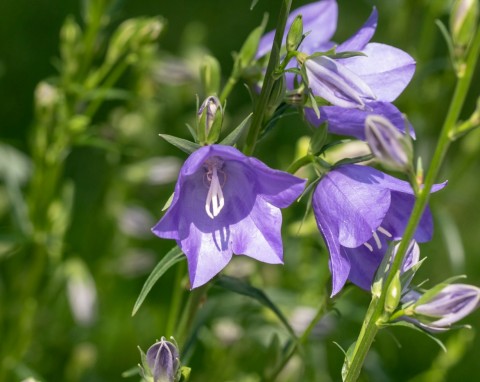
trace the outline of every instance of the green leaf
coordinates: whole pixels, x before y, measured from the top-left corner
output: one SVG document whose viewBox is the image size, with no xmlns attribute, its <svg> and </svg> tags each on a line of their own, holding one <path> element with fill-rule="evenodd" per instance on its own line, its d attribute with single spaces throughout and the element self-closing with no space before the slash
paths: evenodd
<svg viewBox="0 0 480 382">
<path fill-rule="evenodd" d="M 257 4 L 259 0 L 252 0 L 251 7 L 250 5 L 250 10 L 253 10 L 256 5 Z"/>
<path fill-rule="evenodd" d="M 292 328 L 287 320 L 283 314 L 279 309 L 268 297 L 263 291 L 259 289 L 254 287 L 246 282 L 236 278 L 229 276 L 221 276 L 216 280 L 215 284 L 227 290 L 229 290 L 235 293 L 253 298 L 263 305 L 267 307 L 275 313 L 275 314 L 284 325 L 292 337 L 296 340 L 296 336 Z"/>
<path fill-rule="evenodd" d="M 399 321 L 391 323 L 390 323 L 383 325 L 383 327 L 388 326 L 401 326 L 409 328 L 417 331 L 425 335 L 438 344 L 441 349 L 445 352 L 447 352 L 447 350 L 445 346 L 442 341 L 435 337 L 433 335 L 426 331 L 418 327 L 411 323 L 403 321 Z"/>
<path fill-rule="evenodd" d="M 334 342 L 334 344 L 338 346 L 345 356 L 344 362 L 342 368 L 341 374 L 342 376 L 342 381 L 345 381 L 345 379 L 348 373 L 353 357 L 356 344 L 355 340 L 350 346 L 346 352 L 344 350 L 339 344 Z"/>
<path fill-rule="evenodd" d="M 148 294 L 154 285 L 167 270 L 184 258 L 183 254 L 181 250 L 178 246 L 176 246 L 168 252 L 160 261 L 149 276 L 144 284 L 140 293 L 136 301 L 132 312 L 132 316 L 134 316 L 142 304 Z"/>
<path fill-rule="evenodd" d="M 233 146 L 238 140 L 248 125 L 248 123 L 252 117 L 252 113 L 250 113 L 231 133 L 220 142 L 220 144 Z"/>
<path fill-rule="evenodd" d="M 190 154 L 199 149 L 201 146 L 193 142 L 180 138 L 169 135 L 164 134 L 160 134 L 158 135 L 169 143 L 183 151 L 188 154 Z"/>
</svg>

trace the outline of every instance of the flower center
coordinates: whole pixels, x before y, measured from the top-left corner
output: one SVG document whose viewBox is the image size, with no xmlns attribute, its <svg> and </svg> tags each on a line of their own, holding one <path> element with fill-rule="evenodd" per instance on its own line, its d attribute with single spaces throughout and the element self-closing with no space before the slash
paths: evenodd
<svg viewBox="0 0 480 382">
<path fill-rule="evenodd" d="M 377 232 L 381 233 L 387 237 L 387 238 L 391 238 L 393 235 L 383 227 L 379 226 L 376 231 L 372 231 L 372 236 L 378 249 L 382 249 L 382 244 Z M 366 242 L 362 244 L 373 253 L 373 247 L 370 243 Z"/>
<path fill-rule="evenodd" d="M 219 215 L 225 204 L 225 201 L 222 189 L 226 180 L 226 175 L 221 169 L 223 162 L 217 158 L 213 157 L 208 159 L 205 163 L 206 172 L 204 177 L 204 181 L 209 188 L 205 204 L 205 210 L 208 216 L 212 219 Z M 223 175 L 223 181 L 221 184 L 219 178 L 219 174 Z"/>
</svg>

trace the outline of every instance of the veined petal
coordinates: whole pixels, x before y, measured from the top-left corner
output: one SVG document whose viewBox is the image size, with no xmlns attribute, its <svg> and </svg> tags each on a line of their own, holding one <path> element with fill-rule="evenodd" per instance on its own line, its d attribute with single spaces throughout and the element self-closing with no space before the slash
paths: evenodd
<svg viewBox="0 0 480 382">
<path fill-rule="evenodd" d="M 320 107 L 320 118 L 317 117 L 313 109 L 309 108 L 305 109 L 305 117 L 313 126 L 318 126 L 327 120 L 328 124 L 328 130 L 333 134 L 352 136 L 365 141 L 365 120 L 367 116 L 372 114 L 381 115 L 390 120 L 395 127 L 400 131 L 405 133 L 405 121 L 402 114 L 393 104 L 385 102 L 367 102 L 364 110 L 345 108 L 337 106 L 328 106 Z M 409 124 L 412 138 L 415 138 L 413 127 Z"/>
<path fill-rule="evenodd" d="M 403 51 L 394 47 L 388 45 L 375 43 L 368 43 L 363 50 L 367 57 L 361 56 L 353 57 L 341 60 L 343 65 L 362 79 L 370 88 L 377 97 L 378 101 L 392 102 L 399 96 L 408 84 L 413 76 L 416 64 L 412 57 Z"/>
<path fill-rule="evenodd" d="M 302 45 L 302 48 L 306 47 L 305 52 L 309 53 L 315 51 L 320 46 L 328 42 L 335 32 L 337 24 L 338 12 L 338 8 L 336 0 L 322 0 L 301 7 L 291 12 L 287 20 L 284 38 L 283 36 L 282 45 L 285 44 L 286 35 L 297 15 L 301 14 L 303 18 L 303 25 L 304 33 L 310 32 Z M 275 31 L 270 31 L 261 38 L 257 52 L 256 57 L 259 58 L 270 52 L 273 42 Z"/>
<path fill-rule="evenodd" d="M 324 176 L 317 186 L 313 196 L 315 217 L 321 216 L 323 221 L 328 225 L 335 234 L 339 243 L 344 246 L 354 248 L 359 246 L 371 238 L 373 234 L 381 224 L 390 206 L 390 191 L 382 187 L 375 187 L 371 182 L 366 173 L 361 172 L 362 166 L 346 165 L 333 170 Z M 358 170 L 353 178 L 350 174 Z"/>
<path fill-rule="evenodd" d="M 250 215 L 233 226 L 232 225 L 233 240 L 232 247 L 235 254 L 242 254 L 263 262 L 273 264 L 283 264 L 283 247 L 281 237 L 281 229 L 282 217 L 280 209 L 273 206 L 259 197 L 256 201 L 255 205 Z"/>
<path fill-rule="evenodd" d="M 367 20 L 361 28 L 357 32 L 344 42 L 340 44 L 337 48 L 337 52 L 354 51 L 359 51 L 363 50 L 366 44 L 370 41 L 374 34 L 376 30 L 378 19 L 378 12 L 374 6 L 371 14 Z"/>
<path fill-rule="evenodd" d="M 302 179 L 288 173 L 270 168 L 260 161 L 252 157 L 249 159 L 250 169 L 254 170 L 251 176 L 255 186 L 255 192 L 260 195 L 269 203 L 280 208 L 285 208 L 291 204 L 300 196 L 304 189 L 306 183 L 306 179 Z"/>
<path fill-rule="evenodd" d="M 363 108 L 365 103 L 364 100 L 371 100 L 375 99 L 375 95 L 365 82 L 353 72 L 346 68 L 340 63 L 325 56 L 321 56 L 305 60 L 305 67 L 310 87 L 314 95 L 322 97 L 334 105 L 353 108 L 358 107 Z"/>
</svg>

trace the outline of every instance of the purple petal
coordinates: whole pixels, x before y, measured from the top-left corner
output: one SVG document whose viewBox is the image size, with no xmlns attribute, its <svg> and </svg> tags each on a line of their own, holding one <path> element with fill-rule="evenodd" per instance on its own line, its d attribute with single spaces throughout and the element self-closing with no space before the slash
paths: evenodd
<svg viewBox="0 0 480 382">
<path fill-rule="evenodd" d="M 354 51 L 359 51 L 363 50 L 366 44 L 370 41 L 374 34 L 377 26 L 378 18 L 378 12 L 374 6 L 371 14 L 363 26 L 352 36 L 347 40 L 341 44 L 337 48 L 337 52 Z"/>
<path fill-rule="evenodd" d="M 313 195 L 315 217 L 321 216 L 324 224 L 329 226 L 340 244 L 347 247 L 354 248 L 359 246 L 370 239 L 382 222 L 390 205 L 390 191 L 386 188 L 372 186 L 374 180 L 368 178 L 371 171 L 364 171 L 363 166 L 347 165 L 338 168 L 330 172 L 322 178 Z M 355 176 L 351 177 L 353 172 Z"/>
<path fill-rule="evenodd" d="M 248 160 L 249 167 L 253 170 L 250 174 L 251 178 L 250 182 L 256 182 L 255 192 L 263 198 L 269 203 L 280 208 L 285 208 L 291 204 L 300 196 L 304 189 L 307 180 L 299 178 L 288 173 L 270 168 L 260 161 L 252 157 L 251 156 Z"/>
<path fill-rule="evenodd" d="M 343 65 L 360 77 L 371 89 L 379 101 L 392 102 L 398 97 L 408 84 L 413 76 L 415 69 L 415 62 L 411 56 L 399 49 L 388 45 L 375 43 L 370 43 L 362 50 L 368 57 L 359 56 L 341 60 Z"/>
<path fill-rule="evenodd" d="M 305 115 L 307 119 L 312 125 L 317 126 L 326 121 L 328 122 L 328 130 L 333 134 L 352 136 L 365 141 L 365 120 L 367 116 L 372 114 L 381 115 L 390 120 L 395 127 L 401 132 L 405 132 L 405 121 L 402 114 L 393 104 L 384 102 L 368 102 L 364 110 L 339 107 L 340 106 L 328 106 L 320 107 L 320 118 L 317 117 L 313 109 L 305 109 Z M 413 128 L 410 124 L 410 131 L 413 138 L 415 137 Z"/>
<path fill-rule="evenodd" d="M 392 192 L 391 196 L 392 200 L 391 206 L 382 225 L 386 230 L 392 234 L 394 240 L 398 240 L 402 238 L 412 210 L 415 202 L 415 197 L 406 193 Z M 421 218 L 414 236 L 416 241 L 421 243 L 431 240 L 433 233 L 433 222 L 430 210 L 427 208 Z"/>
<path fill-rule="evenodd" d="M 320 46 L 328 42 L 335 32 L 337 24 L 338 12 L 338 7 L 335 0 L 322 0 L 301 7 L 291 12 L 287 20 L 284 38 L 283 36 L 282 45 L 285 44 L 286 35 L 297 15 L 301 14 L 303 18 L 304 33 L 310 32 L 304 42 L 308 50 L 313 48 L 313 51 Z M 260 39 L 259 46 L 257 51 L 256 58 L 259 58 L 270 52 L 273 42 L 275 31 L 270 31 Z M 307 39 L 310 42 L 306 43 Z"/>
<path fill-rule="evenodd" d="M 265 201 L 261 198 L 257 198 L 256 203 L 249 216 L 240 221 L 232 227 L 232 234 L 233 240 L 232 247 L 235 254 L 243 254 L 263 262 L 273 264 L 279 264 L 283 263 L 283 247 L 281 237 L 281 229 L 282 217 L 280 209 L 273 206 Z"/>
<path fill-rule="evenodd" d="M 385 251 L 386 245 L 380 250 L 374 247 L 374 251 L 371 251 L 366 247 L 362 245 L 356 248 L 350 248 L 342 247 L 341 249 L 349 260 L 351 267 L 348 279 L 353 283 L 365 290 L 370 291 L 375 274 L 382 260 Z"/>
<path fill-rule="evenodd" d="M 321 56 L 305 60 L 305 67 L 310 88 L 315 96 L 320 96 L 335 105 L 350 108 L 364 107 L 364 99 L 374 99 L 375 97 L 368 85 L 359 77 L 353 72 L 349 70 L 339 62 L 331 59 L 325 56 Z"/>
</svg>

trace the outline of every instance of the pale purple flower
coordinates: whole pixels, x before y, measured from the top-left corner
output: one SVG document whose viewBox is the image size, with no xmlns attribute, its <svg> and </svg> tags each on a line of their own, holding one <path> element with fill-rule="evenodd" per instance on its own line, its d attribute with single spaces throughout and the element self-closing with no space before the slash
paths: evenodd
<svg viewBox="0 0 480 382">
<path fill-rule="evenodd" d="M 333 282 L 332 296 L 337 294 L 348 280 L 369 291 L 374 274 L 385 253 L 389 241 L 399 240 L 402 236 L 415 201 L 414 193 L 409 183 L 395 178 L 369 167 L 358 165 L 344 165 L 332 170 L 322 177 L 313 194 L 313 208 L 318 227 L 324 238 L 330 254 L 330 266 Z M 417 242 L 424 242 L 431 239 L 433 230 L 432 218 L 428 209 L 423 215 L 414 237 Z M 434 185 L 433 192 L 441 189 L 445 184 Z"/>
<path fill-rule="evenodd" d="M 401 318 L 413 323 L 418 326 L 430 332 L 440 332 L 448 330 L 451 326 L 471 313 L 480 306 L 480 289 L 475 286 L 464 284 L 450 284 L 441 289 L 438 293 L 428 296 L 429 291 L 422 295 L 422 294 L 414 290 L 409 291 L 401 300 L 405 303 L 412 302 L 413 306 L 405 309 L 414 311 L 412 316 L 405 316 Z"/>
<path fill-rule="evenodd" d="M 320 119 L 312 109 L 305 110 L 306 118 L 314 125 L 318 125 L 326 121 L 331 132 L 343 135 L 351 135 L 364 140 L 364 131 L 363 127 L 366 116 L 370 114 L 379 114 L 390 120 L 400 131 L 405 132 L 405 123 L 399 110 L 392 103 L 401 93 L 409 83 L 415 71 L 415 62 L 411 56 L 399 49 L 385 44 L 369 43 L 377 27 L 378 13 L 375 8 L 365 24 L 351 37 L 337 47 L 337 53 L 352 51 L 362 52 L 365 56 L 357 56 L 343 59 L 335 60 L 335 66 L 319 62 L 320 57 L 306 61 L 307 75 L 310 71 L 309 80 L 310 86 L 314 94 L 319 88 L 318 82 L 329 83 L 332 76 L 338 75 L 341 80 L 336 87 L 331 87 L 333 93 L 327 98 L 324 91 L 317 94 L 327 100 L 333 105 L 320 107 Z M 322 75 L 317 67 L 321 65 L 327 73 Z"/>
<path fill-rule="evenodd" d="M 284 172 L 271 169 L 257 159 L 245 156 L 235 148 L 228 146 L 212 145 L 200 148 L 187 159 L 180 172 L 171 206 L 163 217 L 152 230 L 158 237 L 174 239 L 187 257 L 191 287 L 195 288 L 206 283 L 226 266 L 234 254 L 245 255 L 266 263 L 276 264 L 283 263 L 283 250 L 281 236 L 282 215 L 280 209 L 291 205 L 302 193 L 306 181 Z"/>
<path fill-rule="evenodd" d="M 353 51 L 361 52 L 366 56 L 358 56 L 334 60 L 325 56 L 321 56 L 308 59 L 304 63 L 310 87 L 314 93 L 330 102 L 333 106 L 320 106 L 320 120 L 312 109 L 305 108 L 306 119 L 316 127 L 327 120 L 330 132 L 342 135 L 350 135 L 364 140 L 364 120 L 368 114 L 377 114 L 385 116 L 401 131 L 405 130 L 404 121 L 400 112 L 391 102 L 398 97 L 410 81 L 415 70 L 415 62 L 411 56 L 399 49 L 388 45 L 370 42 L 376 29 L 378 16 L 377 10 L 373 9 L 371 15 L 362 27 L 346 41 L 338 45 L 336 49 L 337 53 Z M 330 40 L 335 32 L 337 26 L 338 8 L 336 0 L 322 0 L 301 7 L 292 12 L 288 17 L 286 31 L 288 31 L 297 14 L 303 14 L 304 33 L 308 33 L 298 50 L 308 55 L 319 52 L 325 52 L 337 45 Z M 262 36 L 257 53 L 257 59 L 269 52 L 272 46 L 274 31 Z M 287 85 L 291 89 L 294 83 L 292 74 L 287 73 Z M 288 68 L 294 66 L 293 62 L 289 62 Z"/>
<path fill-rule="evenodd" d="M 168 341 L 163 337 L 157 342 L 149 348 L 146 354 L 146 360 L 151 373 L 153 377 L 153 382 L 174 382 L 179 366 L 179 354 L 177 348 L 173 343 Z"/>
</svg>

